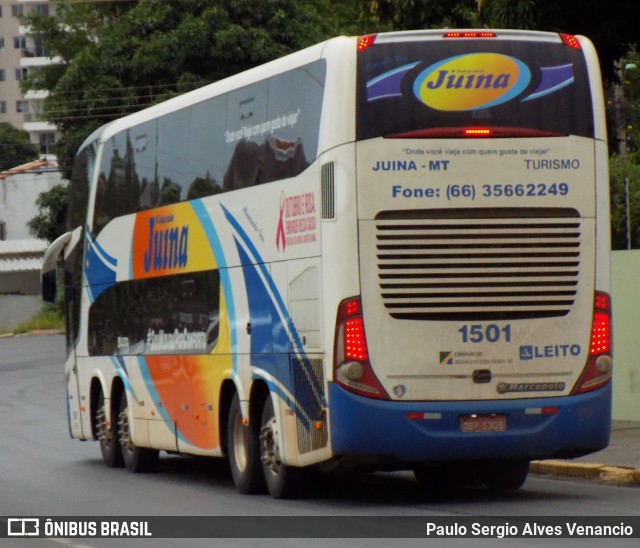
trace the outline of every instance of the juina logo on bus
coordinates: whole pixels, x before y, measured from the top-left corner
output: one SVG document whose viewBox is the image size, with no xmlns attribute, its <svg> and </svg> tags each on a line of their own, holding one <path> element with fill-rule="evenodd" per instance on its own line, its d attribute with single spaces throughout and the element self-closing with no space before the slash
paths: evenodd
<svg viewBox="0 0 640 548">
<path fill-rule="evenodd" d="M 215 268 L 215 262 L 208 239 L 196 214 L 187 202 L 136 213 L 132 253 L 132 278 L 136 279 L 197 271 Z"/>
<path fill-rule="evenodd" d="M 447 58 L 428 67 L 420 73 L 414 82 L 413 89 L 415 96 L 426 105 L 434 109 L 444 111 L 467 111 L 487 108 L 509 101 L 521 93 L 531 81 L 531 72 L 523 62 L 513 57 L 495 53 L 472 53 Z"/>
<path fill-rule="evenodd" d="M 188 226 L 171 226 L 164 228 L 162 224 L 173 220 L 172 217 L 164 218 L 161 215 L 156 217 L 150 217 L 148 221 L 148 227 L 149 235 L 147 248 L 143 256 L 143 266 L 146 274 L 151 270 L 160 270 L 180 268 L 186 267 L 188 259 Z"/>
</svg>

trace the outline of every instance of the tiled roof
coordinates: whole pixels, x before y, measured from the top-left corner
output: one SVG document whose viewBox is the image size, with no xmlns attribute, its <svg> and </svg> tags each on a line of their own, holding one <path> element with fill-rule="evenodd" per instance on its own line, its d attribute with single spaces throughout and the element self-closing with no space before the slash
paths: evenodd
<svg viewBox="0 0 640 548">
<path fill-rule="evenodd" d="M 0 258 L 0 273 L 22 272 L 33 271 L 40 271 L 42 264 L 42 258 L 20 258 L 14 259 Z"/>
<path fill-rule="evenodd" d="M 58 167 L 58 163 L 50 160 L 43 159 L 30 162 L 10 169 L 5 171 L 0 172 L 0 180 L 5 179 L 13 175 L 34 171 L 45 171 L 52 170 Z"/>
<path fill-rule="evenodd" d="M 42 261 L 44 253 L 48 246 L 48 242 L 43 240 L 31 239 L 29 240 L 12 240 L 0 241 L 0 273 L 39 271 L 42 265 Z"/>
<path fill-rule="evenodd" d="M 44 253 L 49 245 L 45 240 L 33 239 L 26 239 L 24 240 L 8 240 L 0 241 L 0 256 L 9 255 L 31 254 L 36 253 Z"/>
</svg>

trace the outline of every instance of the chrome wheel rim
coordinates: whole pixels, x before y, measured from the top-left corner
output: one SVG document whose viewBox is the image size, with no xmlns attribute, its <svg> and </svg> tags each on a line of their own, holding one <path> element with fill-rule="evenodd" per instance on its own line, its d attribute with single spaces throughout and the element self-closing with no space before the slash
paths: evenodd
<svg viewBox="0 0 640 548">
<path fill-rule="evenodd" d="M 95 422 L 96 430 L 96 436 L 101 445 L 107 448 L 111 446 L 111 434 L 109 426 L 107 421 L 107 417 L 104 405 L 97 410 Z"/>
<path fill-rule="evenodd" d="M 281 465 L 281 461 L 278 440 L 278 426 L 275 417 L 273 417 L 263 425 L 261 429 L 261 433 L 260 437 L 262 450 L 261 453 L 261 460 L 265 469 L 270 471 L 273 475 L 277 475 L 280 471 Z"/>
<path fill-rule="evenodd" d="M 118 419 L 118 437 L 122 448 L 124 448 L 127 452 L 131 453 L 133 450 L 133 445 L 131 439 L 130 429 L 128 417 L 128 411 L 126 407 L 120 413 Z"/>
<path fill-rule="evenodd" d="M 238 469 L 242 472 L 246 467 L 247 463 L 246 434 L 245 427 L 242 422 L 242 418 L 240 414 L 238 414 L 234 422 L 233 433 L 233 453 L 235 462 Z"/>
</svg>

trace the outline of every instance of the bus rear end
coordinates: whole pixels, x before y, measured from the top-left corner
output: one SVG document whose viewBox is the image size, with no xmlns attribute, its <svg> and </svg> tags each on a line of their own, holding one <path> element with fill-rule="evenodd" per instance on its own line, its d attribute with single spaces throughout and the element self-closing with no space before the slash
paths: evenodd
<svg viewBox="0 0 640 548">
<path fill-rule="evenodd" d="M 588 39 L 549 33 L 502 31 L 460 32 L 431 31 L 370 36 L 360 40 L 357 56 L 357 196 L 361 293 L 341 304 L 336 321 L 334 380 L 330 387 L 333 454 L 371 457 L 406 468 L 429 462 L 466 461 L 528 464 L 529 459 L 578 456 L 604 448 L 609 440 L 611 397 L 611 310 L 609 292 L 609 239 L 607 153 L 603 101 L 597 57 Z"/>
</svg>

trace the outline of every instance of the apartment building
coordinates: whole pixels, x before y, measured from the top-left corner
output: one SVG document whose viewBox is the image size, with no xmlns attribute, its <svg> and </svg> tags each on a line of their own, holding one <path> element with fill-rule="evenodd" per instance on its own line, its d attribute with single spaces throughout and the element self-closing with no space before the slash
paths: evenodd
<svg viewBox="0 0 640 548">
<path fill-rule="evenodd" d="M 21 129 L 28 131 L 32 142 L 38 146 L 42 155 L 49 155 L 57 137 L 56 127 L 40 119 L 43 102 L 48 92 L 31 90 L 23 94 L 20 88 L 20 80 L 31 68 L 55 62 L 48 54 L 40 39 L 30 35 L 24 21 L 23 17 L 33 11 L 43 14 L 53 14 L 55 10 L 55 2 L 31 0 L 0 0 L 0 122 L 8 122 Z"/>
</svg>

